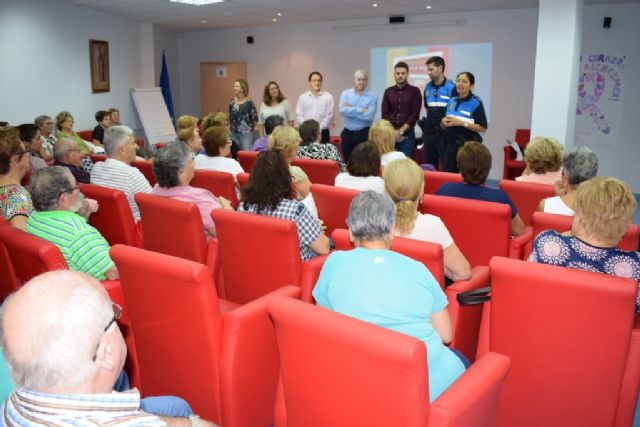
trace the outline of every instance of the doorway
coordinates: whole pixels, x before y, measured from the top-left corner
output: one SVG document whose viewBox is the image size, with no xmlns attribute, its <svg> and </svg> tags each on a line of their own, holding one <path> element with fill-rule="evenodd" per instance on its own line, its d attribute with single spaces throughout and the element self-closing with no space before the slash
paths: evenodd
<svg viewBox="0 0 640 427">
<path fill-rule="evenodd" d="M 200 67 L 201 93 L 201 116 L 203 117 L 212 112 L 224 112 L 228 114 L 229 102 L 233 97 L 233 82 L 238 79 L 243 79 L 247 80 L 247 66 L 246 62 L 201 62 Z"/>
</svg>

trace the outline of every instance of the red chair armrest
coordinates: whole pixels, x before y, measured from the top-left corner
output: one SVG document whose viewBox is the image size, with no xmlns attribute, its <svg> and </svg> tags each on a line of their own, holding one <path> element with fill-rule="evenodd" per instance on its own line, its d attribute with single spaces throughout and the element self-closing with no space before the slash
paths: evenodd
<svg viewBox="0 0 640 427">
<path fill-rule="evenodd" d="M 477 349 L 476 356 L 476 360 L 478 360 L 489 351 L 490 331 L 490 321 L 491 303 L 492 302 L 488 301 L 483 304 L 481 321 L 479 333 Z"/>
<path fill-rule="evenodd" d="M 226 299 L 226 295 L 225 291 L 224 286 L 221 268 L 220 252 L 219 251 L 218 240 L 214 238 L 215 239 L 210 239 L 207 243 L 206 264 L 212 272 L 212 276 L 217 290 L 218 296 L 223 299 Z"/>
<path fill-rule="evenodd" d="M 533 230 L 531 226 L 525 228 L 525 231 L 521 234 L 512 238 L 510 242 L 509 254 L 509 258 L 519 259 L 524 260 L 524 253 L 526 245 L 533 239 Z"/>
<path fill-rule="evenodd" d="M 315 303 L 312 293 L 326 259 L 328 255 L 322 255 L 314 258 L 302 264 L 300 288 L 301 288 L 301 294 L 300 299 L 305 302 L 311 303 Z"/>
<path fill-rule="evenodd" d="M 618 427 L 629 426 L 633 424 L 640 383 L 640 325 L 638 325 L 640 319 L 640 315 L 636 315 L 636 321 L 631 333 L 629 351 L 624 373 L 618 404 L 614 426 Z"/>
<path fill-rule="evenodd" d="M 497 415 L 500 391 L 511 364 L 510 359 L 506 356 L 491 352 L 475 363 L 441 395 L 432 403 L 429 416 L 429 425 L 453 427 L 465 427 L 497 425 Z"/>
<path fill-rule="evenodd" d="M 272 297 L 278 295 L 299 298 L 300 290 L 298 286 L 284 286 L 268 294 L 224 314 L 220 362 L 220 378 L 222 417 L 226 425 L 234 426 L 247 425 L 273 425 L 275 398 L 279 372 L 279 359 L 274 328 L 267 310 L 268 302 Z"/>
</svg>

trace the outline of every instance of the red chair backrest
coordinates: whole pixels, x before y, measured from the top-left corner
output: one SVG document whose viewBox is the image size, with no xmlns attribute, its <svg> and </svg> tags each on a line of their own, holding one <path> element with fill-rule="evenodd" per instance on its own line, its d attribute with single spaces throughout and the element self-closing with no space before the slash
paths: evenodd
<svg viewBox="0 0 640 427">
<path fill-rule="evenodd" d="M 155 176 L 153 172 L 153 162 L 145 160 L 141 161 L 135 161 L 131 162 L 131 166 L 138 168 L 143 175 L 145 176 L 152 187 L 156 184 L 156 180 Z"/>
<path fill-rule="evenodd" d="M 91 154 L 90 157 L 93 163 L 96 163 L 104 161 L 107 159 L 107 155 L 101 154 Z"/>
<path fill-rule="evenodd" d="M 515 142 L 516 142 L 524 149 L 528 144 L 530 140 L 530 129 L 516 129 L 515 134 Z"/>
<path fill-rule="evenodd" d="M 250 176 L 249 173 L 243 172 L 237 174 L 236 178 L 238 182 L 238 185 L 242 191 L 247 184 Z"/>
<path fill-rule="evenodd" d="M 217 209 L 211 212 L 215 224 L 222 270 L 225 298 L 236 303 L 244 304 L 285 285 L 299 285 L 302 265 L 300 254 L 300 247 L 296 225 L 292 221 L 259 215 L 222 209 Z"/>
<path fill-rule="evenodd" d="M 0 243 L 0 303 L 10 294 L 18 289 L 19 283 L 8 251 L 4 244 Z"/>
<path fill-rule="evenodd" d="M 438 244 L 418 240 L 399 237 L 394 237 L 390 249 L 401 254 L 420 262 L 428 269 L 444 290 L 444 276 L 443 253 L 442 247 Z M 354 246 L 349 237 L 348 230 L 344 229 L 337 229 L 332 232 L 331 236 L 336 250 L 352 250 Z"/>
<path fill-rule="evenodd" d="M 86 197 L 97 200 L 99 204 L 99 210 L 89 217 L 89 223 L 98 230 L 111 246 L 118 244 L 123 244 L 131 246 L 140 246 L 138 232 L 130 206 L 124 193 L 120 190 L 109 188 L 91 184 L 80 184 L 80 189 Z"/>
<path fill-rule="evenodd" d="M 313 183 L 328 185 L 333 186 L 335 182 L 335 179 L 339 172 L 338 162 L 331 160 L 310 159 L 306 158 L 296 157 L 291 164 L 302 168 L 309 178 L 309 180 Z"/>
<path fill-rule="evenodd" d="M 236 191 L 236 186 L 233 177 L 230 173 L 210 170 L 194 170 L 194 177 L 190 184 L 192 186 L 207 189 L 216 196 L 221 196 L 230 201 L 235 210 L 238 206 L 238 199 Z"/>
<path fill-rule="evenodd" d="M 204 228 L 198 207 L 194 204 L 143 193 L 137 193 L 134 197 L 140 211 L 144 238 L 142 243 L 145 249 L 183 258 L 202 263 L 206 263 L 207 251 Z"/>
<path fill-rule="evenodd" d="M 311 190 L 317 209 L 319 218 L 323 221 L 326 228 L 325 234 L 330 235 L 334 229 L 341 228 L 347 228 L 346 219 L 348 215 L 350 204 L 354 197 L 361 192 L 357 190 L 349 189 L 326 185 L 318 184 L 312 184 Z"/>
<path fill-rule="evenodd" d="M 237 159 L 246 173 L 250 173 L 252 167 L 256 160 L 259 153 L 255 151 L 250 151 L 240 150 L 237 155 Z"/>
<path fill-rule="evenodd" d="M 563 232 L 571 230 L 571 225 L 573 220 L 572 216 L 552 214 L 541 212 L 534 212 L 532 218 L 533 239 L 541 232 L 550 229 L 555 230 L 559 232 Z M 622 239 L 617 246 L 620 249 L 631 251 L 637 251 L 640 232 L 640 227 L 636 224 L 631 224 Z M 533 240 L 525 247 L 524 255 L 526 260 L 532 250 L 533 244 Z"/>
<path fill-rule="evenodd" d="M 111 249 L 110 253 L 118 269 L 127 306 L 140 368 L 141 386 L 146 395 L 177 395 L 187 400 L 195 412 L 210 420 L 220 420 L 219 366 L 222 320 L 211 272 L 206 266 L 187 260 L 128 246 L 118 245 Z"/>
<path fill-rule="evenodd" d="M 536 210 L 541 200 L 555 195 L 554 187 L 552 185 L 544 184 L 521 182 L 510 180 L 501 180 L 499 183 L 499 188 L 507 193 L 510 198 L 515 205 L 521 218 L 526 226 L 531 225 L 531 217 Z"/>
<path fill-rule="evenodd" d="M 163 148 L 166 144 L 167 143 L 159 142 L 155 144 L 156 149 L 158 150 Z"/>
<path fill-rule="evenodd" d="M 82 139 L 86 141 L 92 142 L 93 140 L 93 130 L 81 130 L 83 131 L 78 131 L 76 132 L 78 136 Z"/>
<path fill-rule="evenodd" d="M 52 243 L 11 226 L 0 226 L 0 243 L 2 243 L 8 252 L 18 284 L 22 285 L 32 278 L 44 272 L 69 268 L 59 248 Z"/>
<path fill-rule="evenodd" d="M 423 342 L 411 337 L 293 299 L 273 298 L 269 304 L 269 312 L 274 322 L 279 350 L 287 426 L 384 426 L 423 427 L 427 425 L 429 413 L 428 373 L 426 363 L 426 349 Z"/>
<path fill-rule="evenodd" d="M 452 197 L 439 196 L 426 194 L 422 200 L 421 209 L 422 213 L 427 213 L 437 216 L 443 221 L 458 247 L 473 267 L 481 265 L 487 265 L 492 256 L 509 256 L 511 211 L 509 205 L 496 203 Z"/>
<path fill-rule="evenodd" d="M 637 284 L 629 279 L 505 258 L 493 258 L 490 264 L 492 290 L 489 350 L 508 356 L 513 362 L 500 396 L 498 426 L 613 426 L 616 412 L 634 318 Z"/>
<path fill-rule="evenodd" d="M 29 184 L 31 175 L 32 175 L 31 171 L 30 170 L 26 172 L 25 173 L 20 183 L 23 187 L 27 187 Z"/>
<path fill-rule="evenodd" d="M 453 183 L 459 183 L 463 182 L 462 174 L 456 173 L 434 171 L 424 171 L 424 194 L 435 194 L 442 184 L 450 182 Z"/>
</svg>

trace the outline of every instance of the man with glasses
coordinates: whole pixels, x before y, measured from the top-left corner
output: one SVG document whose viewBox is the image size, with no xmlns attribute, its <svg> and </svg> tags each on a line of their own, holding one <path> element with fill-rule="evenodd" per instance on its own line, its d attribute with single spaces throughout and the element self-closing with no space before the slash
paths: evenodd
<svg viewBox="0 0 640 427">
<path fill-rule="evenodd" d="M 119 276 L 114 263 L 109 256 L 110 246 L 98 230 L 87 223 L 88 217 L 98 209 L 97 202 L 84 198 L 75 179 L 69 170 L 60 166 L 54 166 L 40 170 L 31 178 L 29 189 L 36 212 L 32 213 L 27 221 L 26 231 L 51 242 L 59 248 L 70 269 L 86 273 L 99 280 L 117 280 Z"/>
<path fill-rule="evenodd" d="M 119 392 L 114 390 L 127 356 L 125 341 L 116 322 L 123 310 L 112 302 L 103 287 L 94 279 L 82 273 L 64 270 L 45 273 L 36 277 L 6 299 L 0 310 L 0 343 L 16 387 L 4 403 L 2 409 L 3 425 L 22 426 L 42 425 L 55 426 L 86 426 L 90 425 L 129 426 L 215 426 L 210 422 L 201 420 L 195 415 L 179 418 L 161 414 L 153 415 L 136 389 Z"/>
<path fill-rule="evenodd" d="M 334 116 L 334 100 L 332 95 L 328 92 L 322 90 L 323 77 L 321 73 L 317 71 L 312 71 L 308 78 L 310 90 L 300 95 L 296 108 L 296 118 L 298 125 L 309 119 L 314 119 L 320 124 L 321 132 L 321 142 L 328 143 L 330 138 L 330 128 L 333 124 Z"/>
<path fill-rule="evenodd" d="M 90 183 L 90 174 L 81 168 L 82 154 L 76 142 L 70 139 L 62 138 L 55 143 L 54 150 L 54 165 L 65 167 L 71 172 L 77 182 L 84 183 Z"/>
</svg>

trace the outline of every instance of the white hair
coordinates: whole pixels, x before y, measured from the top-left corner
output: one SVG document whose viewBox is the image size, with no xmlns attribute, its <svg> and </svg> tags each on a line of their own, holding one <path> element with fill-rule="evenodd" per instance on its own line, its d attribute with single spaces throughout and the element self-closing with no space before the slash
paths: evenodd
<svg viewBox="0 0 640 427">
<path fill-rule="evenodd" d="M 54 299 L 44 312 L 32 313 L 37 324 L 26 327 L 19 339 L 21 348 L 15 354 L 7 343 L 4 322 L 6 308 L 14 298 L 15 293 L 7 299 L 0 310 L 0 341 L 16 387 L 37 391 L 60 387 L 68 390 L 88 382 L 97 369 L 94 361 L 97 349 L 105 328 L 113 315 L 113 309 L 109 300 L 90 284 L 86 278 L 76 272 L 64 271 L 57 271 L 44 274 L 56 276 L 56 283 L 51 280 L 42 280 L 44 275 L 40 276 L 30 298 L 38 299 L 38 287 L 54 286 L 63 282 L 76 282 L 72 288 L 63 290 L 64 295 Z M 23 310 L 30 308 L 27 302 L 20 305 Z M 46 296 L 45 292 L 40 292 L 40 299 Z"/>
<path fill-rule="evenodd" d="M 362 77 L 368 78 L 368 74 L 366 69 L 357 69 L 354 73 L 354 77 L 356 80 L 359 76 Z"/>
<path fill-rule="evenodd" d="M 115 154 L 118 147 L 129 142 L 129 137 L 133 135 L 133 131 L 129 127 L 120 125 L 108 127 L 104 132 L 103 142 L 106 153 L 111 157 Z"/>
</svg>

